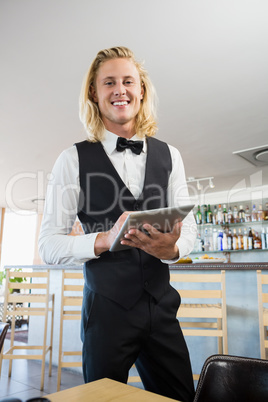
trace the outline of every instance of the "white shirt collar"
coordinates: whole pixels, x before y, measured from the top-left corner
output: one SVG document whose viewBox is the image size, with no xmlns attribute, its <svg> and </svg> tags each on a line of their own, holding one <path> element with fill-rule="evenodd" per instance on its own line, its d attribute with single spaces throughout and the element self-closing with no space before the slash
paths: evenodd
<svg viewBox="0 0 268 402">
<path fill-rule="evenodd" d="M 109 155 L 114 151 L 116 150 L 116 145 L 118 137 L 119 136 L 107 130 L 105 130 L 105 136 L 103 142 L 102 140 L 102 144 L 107 154 Z M 145 139 L 144 137 L 143 142 L 144 140 L 142 152 L 147 153 L 147 143 Z M 136 134 L 130 139 L 133 140 L 141 140 Z"/>
</svg>

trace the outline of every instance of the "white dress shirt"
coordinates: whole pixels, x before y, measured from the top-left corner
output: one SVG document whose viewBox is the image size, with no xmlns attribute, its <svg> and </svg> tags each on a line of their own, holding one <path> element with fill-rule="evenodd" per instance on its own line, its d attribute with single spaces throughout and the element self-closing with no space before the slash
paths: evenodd
<svg viewBox="0 0 268 402">
<path fill-rule="evenodd" d="M 43 217 L 39 239 L 39 253 L 44 262 L 48 264 L 56 264 L 79 265 L 93 258 L 98 258 L 94 252 L 94 244 L 98 232 L 79 236 L 68 236 L 77 217 L 78 202 L 80 189 L 79 178 L 79 164 L 76 146 L 73 146 L 60 154 L 53 168 L 50 181 L 48 185 Z M 147 145 L 145 141 L 140 155 L 136 155 L 129 148 L 121 152 L 116 152 L 116 143 L 118 136 L 106 130 L 106 136 L 102 144 L 106 153 L 123 181 L 137 200 L 142 192 L 144 182 L 147 153 Z M 169 178 L 167 193 L 168 207 L 190 204 L 182 157 L 177 149 L 169 145 L 172 162 L 172 171 Z M 191 212 L 184 220 L 181 235 L 177 242 L 181 258 L 189 254 L 193 248 L 197 230 L 195 220 Z M 165 263 L 173 263 L 177 261 L 165 261 Z M 139 139 L 135 135 L 132 140 Z"/>
</svg>

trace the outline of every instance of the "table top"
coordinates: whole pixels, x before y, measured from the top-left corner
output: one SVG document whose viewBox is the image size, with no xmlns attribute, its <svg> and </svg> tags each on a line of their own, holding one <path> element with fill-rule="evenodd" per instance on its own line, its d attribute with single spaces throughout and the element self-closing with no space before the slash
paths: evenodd
<svg viewBox="0 0 268 402">
<path fill-rule="evenodd" d="M 118 402 L 122 401 L 127 402 L 166 402 L 174 401 L 176 400 L 165 397 L 125 384 L 106 378 L 78 386 L 45 396 L 52 402 L 60 402 L 64 401 L 73 402 L 109 402 L 115 401 Z"/>
</svg>

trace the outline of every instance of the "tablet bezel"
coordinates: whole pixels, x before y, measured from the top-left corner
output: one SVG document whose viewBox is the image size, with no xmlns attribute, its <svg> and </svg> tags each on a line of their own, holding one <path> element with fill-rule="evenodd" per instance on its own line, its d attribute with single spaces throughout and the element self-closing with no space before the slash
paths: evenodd
<svg viewBox="0 0 268 402">
<path fill-rule="evenodd" d="M 123 238 L 125 233 L 132 227 L 141 228 L 143 224 L 148 223 L 152 225 L 157 229 L 161 231 L 167 232 L 171 230 L 174 225 L 176 221 L 182 221 L 194 207 L 194 204 L 190 204 L 177 207 L 172 207 L 149 210 L 133 212 L 130 213 L 121 228 L 118 234 L 109 250 L 111 252 L 129 249 L 133 247 L 123 245 L 120 243 Z"/>
</svg>

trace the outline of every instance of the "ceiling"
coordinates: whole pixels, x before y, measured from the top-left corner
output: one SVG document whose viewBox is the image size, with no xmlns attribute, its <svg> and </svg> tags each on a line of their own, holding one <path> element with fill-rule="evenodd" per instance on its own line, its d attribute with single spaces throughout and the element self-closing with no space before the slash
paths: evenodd
<svg viewBox="0 0 268 402">
<path fill-rule="evenodd" d="M 120 45 L 131 48 L 139 60 L 143 60 L 157 91 L 159 99 L 159 130 L 157 136 L 178 148 L 183 157 L 187 177 L 214 177 L 215 188 L 209 191 L 228 191 L 238 185 L 254 185 L 254 177 L 258 177 L 258 184 L 268 185 L 268 163 L 258 167 L 233 152 L 268 145 L 268 2 L 264 0 L 134 0 L 45 0 L 1 0 L 0 5 L 0 134 L 1 138 L 0 157 L 0 206 L 25 209 L 35 208 L 32 199 L 44 196 L 49 172 L 60 152 L 86 136 L 78 117 L 78 98 L 83 77 L 99 49 Z"/>
</svg>

